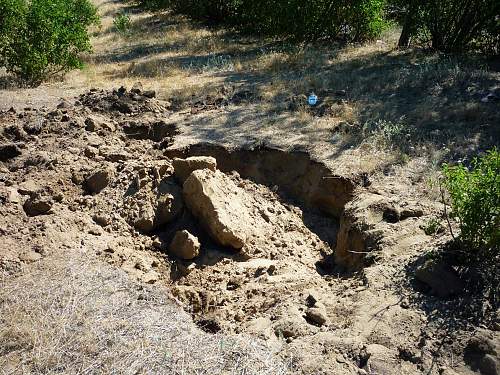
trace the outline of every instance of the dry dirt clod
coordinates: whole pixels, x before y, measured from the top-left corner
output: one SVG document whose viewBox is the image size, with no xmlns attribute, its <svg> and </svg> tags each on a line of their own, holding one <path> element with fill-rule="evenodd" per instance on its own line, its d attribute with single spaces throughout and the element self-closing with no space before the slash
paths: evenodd
<svg viewBox="0 0 500 375">
<path fill-rule="evenodd" d="M 189 260 L 193 259 L 199 255 L 200 247 L 200 243 L 197 237 L 193 235 L 186 230 L 177 231 L 169 247 L 169 252 L 177 257 L 185 260 Z"/>
<path fill-rule="evenodd" d="M 108 226 L 111 222 L 111 220 L 110 216 L 103 214 L 97 214 L 93 216 L 93 218 L 94 222 L 103 227 L 104 227 Z"/>
<path fill-rule="evenodd" d="M 114 175 L 113 168 L 107 167 L 95 171 L 90 174 L 85 180 L 85 186 L 88 191 L 92 193 L 98 193 L 107 187 Z"/>
<path fill-rule="evenodd" d="M 219 171 L 214 171 L 207 169 L 194 171 L 184 183 L 183 192 L 185 203 L 195 217 L 197 217 L 213 238 L 215 240 L 223 246 L 229 246 L 240 250 L 244 245 L 252 228 L 248 227 L 248 219 L 250 215 L 247 208 L 244 204 L 245 200 L 244 193 L 228 176 Z"/>
<path fill-rule="evenodd" d="M 14 158 L 18 156 L 22 153 L 20 149 L 23 145 L 16 143 L 9 143 L 5 144 L 0 144 L 0 161 L 7 161 Z"/>
<path fill-rule="evenodd" d="M 323 306 L 317 306 L 319 307 L 315 307 L 309 308 L 306 312 L 306 317 L 312 322 L 320 326 L 327 324 L 328 320 L 328 318 L 325 307 Z"/>
<path fill-rule="evenodd" d="M 39 191 L 42 188 L 33 180 L 28 180 L 23 182 L 18 185 L 18 190 L 19 194 L 24 195 L 32 195 Z"/>
<path fill-rule="evenodd" d="M 28 216 L 36 216 L 48 213 L 51 209 L 53 205 L 53 201 L 51 197 L 48 197 L 37 193 L 33 195 L 27 200 L 23 206 L 24 210 Z"/>
<path fill-rule="evenodd" d="M 378 374 L 397 375 L 401 374 L 401 370 L 398 365 L 396 358 L 397 358 L 397 353 L 393 350 L 379 344 L 371 344 L 366 347 L 364 354 L 365 359 L 366 357 L 366 364 L 364 368 L 370 374 Z"/>
<path fill-rule="evenodd" d="M 182 183 L 186 180 L 193 171 L 201 169 L 209 169 L 215 171 L 217 167 L 217 162 L 215 158 L 202 156 L 198 156 L 196 157 L 190 157 L 186 159 L 174 158 L 173 162 L 174 172 L 177 179 Z"/>
</svg>

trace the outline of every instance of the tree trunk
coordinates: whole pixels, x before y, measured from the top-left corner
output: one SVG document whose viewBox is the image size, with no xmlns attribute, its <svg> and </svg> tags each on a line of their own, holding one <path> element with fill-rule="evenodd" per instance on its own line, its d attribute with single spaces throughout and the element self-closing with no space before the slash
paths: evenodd
<svg viewBox="0 0 500 375">
<path fill-rule="evenodd" d="M 408 16 L 406 20 L 401 33 L 398 43 L 398 48 L 402 49 L 406 49 L 410 47 L 411 41 L 411 35 L 412 37 L 410 22 L 408 22 Z"/>
<path fill-rule="evenodd" d="M 417 6 L 414 5 L 414 2 L 410 2 L 405 18 L 402 31 L 398 43 L 398 48 L 403 49 L 409 48 L 411 43 L 411 39 L 415 31 L 415 13 L 417 10 Z"/>
</svg>

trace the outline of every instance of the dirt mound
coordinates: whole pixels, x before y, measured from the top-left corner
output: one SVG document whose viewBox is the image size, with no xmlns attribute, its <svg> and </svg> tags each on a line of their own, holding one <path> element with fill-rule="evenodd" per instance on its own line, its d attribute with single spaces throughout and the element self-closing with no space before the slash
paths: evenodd
<svg viewBox="0 0 500 375">
<path fill-rule="evenodd" d="M 123 86 L 118 89 L 110 92 L 103 90 L 93 89 L 86 93 L 80 95 L 76 104 L 80 104 L 97 112 L 102 112 L 107 113 L 118 112 L 122 114 L 134 114 L 147 112 L 150 113 L 163 113 L 167 112 L 167 108 L 161 103 L 154 99 L 157 94 L 153 91 L 144 91 L 139 88 L 133 88 L 129 91 Z"/>
</svg>

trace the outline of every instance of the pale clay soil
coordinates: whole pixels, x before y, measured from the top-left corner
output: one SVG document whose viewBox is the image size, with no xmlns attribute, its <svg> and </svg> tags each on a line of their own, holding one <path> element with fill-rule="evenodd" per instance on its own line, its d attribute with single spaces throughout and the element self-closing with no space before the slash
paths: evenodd
<svg viewBox="0 0 500 375">
<path fill-rule="evenodd" d="M 427 236 L 422 228 L 433 218 L 441 218 L 444 208 L 429 185 L 429 160 L 416 157 L 401 165 L 391 163 L 392 153 L 364 144 L 339 151 L 326 141 L 332 134 L 320 118 L 307 127 L 293 121 L 293 110 L 289 126 L 268 128 L 262 125 L 258 107 L 250 100 L 242 100 L 239 90 L 224 95 L 225 105 L 208 103 L 182 105 L 130 92 L 131 82 L 124 96 L 116 91 L 119 82 L 107 82 L 102 90 L 88 91 L 87 82 L 73 77 L 66 83 L 51 83 L 35 89 L 0 90 L 0 144 L 9 145 L 0 162 L 0 374 L 48 373 L 283 374 L 475 374 L 464 358 L 464 349 L 478 331 L 489 337 L 498 351 L 498 321 L 483 327 L 474 321 L 458 325 L 453 312 L 462 307 L 458 301 L 439 298 L 415 286 L 414 273 L 425 252 L 451 239 L 446 230 Z M 218 172 L 204 171 L 216 184 L 207 194 L 222 206 L 202 209 L 229 213 L 225 229 L 243 233 L 245 242 L 241 250 L 220 245 L 205 221 L 193 214 L 186 189 L 173 171 L 172 159 L 201 155 L 216 157 Z M 184 228 L 197 237 L 202 246 L 193 260 L 174 257 L 169 246 L 175 232 Z M 87 179 L 97 171 L 105 171 L 104 188 L 92 192 Z M 169 204 L 165 217 L 158 216 L 164 198 Z M 498 367 L 498 352 L 493 353 L 491 364 Z"/>
</svg>

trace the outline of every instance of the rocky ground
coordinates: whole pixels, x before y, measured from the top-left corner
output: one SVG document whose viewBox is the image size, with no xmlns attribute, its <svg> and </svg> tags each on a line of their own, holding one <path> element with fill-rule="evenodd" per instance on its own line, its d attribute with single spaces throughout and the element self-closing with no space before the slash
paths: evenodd
<svg viewBox="0 0 500 375">
<path fill-rule="evenodd" d="M 221 351 L 215 356 L 227 360 L 222 367 L 211 367 L 194 355 L 191 361 L 204 365 L 183 368 L 179 362 L 169 362 L 170 373 L 209 371 L 232 373 L 374 374 L 497 374 L 499 370 L 499 316 L 478 322 L 473 308 L 478 300 L 464 294 L 464 286 L 453 267 L 424 258 L 424 252 L 449 240 L 438 227 L 432 234 L 427 229 L 429 220 L 441 214 L 441 204 L 401 194 L 406 182 L 401 177 L 339 172 L 301 152 L 256 145 L 231 150 L 214 144 L 190 145 L 175 140 L 182 135 L 175 122 L 167 120 L 184 108 L 155 99 L 155 93 L 138 86 L 110 91 L 92 90 L 75 98 L 61 101 L 57 108 L 27 108 L 0 112 L 0 267 L 4 292 L 0 292 L 0 342 L 7 343 L 0 351 L 0 366 L 5 373 L 80 372 L 59 361 L 56 367 L 47 362 L 41 370 L 27 353 L 37 350 L 40 341 L 23 341 L 11 331 L 17 290 L 12 286 L 43 269 L 49 279 L 52 262 L 58 265 L 65 256 L 87 264 L 107 264 L 107 273 L 126 271 L 129 279 L 122 288 L 144 288 L 174 302 L 162 314 L 185 311 L 192 317 L 183 316 L 176 335 L 218 340 L 225 335 L 256 343 L 258 350 L 250 351 L 243 345 L 233 349 L 247 353 L 236 359 Z M 166 370 L 145 359 L 134 373 Z M 217 104 L 211 102 L 192 106 L 191 115 Z M 454 313 L 464 305 L 471 307 L 470 316 L 459 316 Z M 163 333 L 162 322 L 156 331 L 148 326 L 150 336 Z M 109 370 L 104 360 L 95 371 Z M 234 94 L 231 100 L 245 100 L 246 96 Z M 113 275 L 108 277 L 110 285 L 118 283 Z M 149 314 L 159 306 L 147 304 Z M 239 361 L 257 365 L 238 367 Z"/>
</svg>

